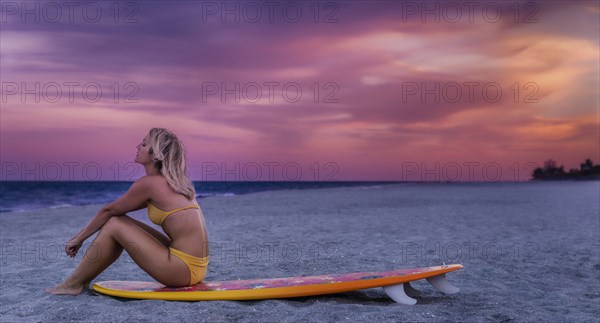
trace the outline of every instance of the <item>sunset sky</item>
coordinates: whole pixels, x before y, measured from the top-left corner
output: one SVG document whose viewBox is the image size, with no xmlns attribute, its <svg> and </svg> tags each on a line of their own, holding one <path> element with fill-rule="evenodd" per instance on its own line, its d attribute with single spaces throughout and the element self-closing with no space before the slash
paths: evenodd
<svg viewBox="0 0 600 323">
<path fill-rule="evenodd" d="M 447 6 L 446 2 L 352 1 L 309 1 L 279 2 L 272 8 L 267 2 L 153 1 L 127 2 L 100 1 L 86 7 L 49 6 L 46 2 L 2 2 L 0 21 L 1 134 L 2 180 L 71 179 L 133 180 L 144 174 L 142 168 L 131 168 L 137 145 L 152 126 L 172 129 L 186 145 L 190 174 L 193 180 L 298 180 L 526 180 L 535 166 L 552 157 L 568 171 L 587 158 L 600 163 L 599 102 L 599 25 L 600 7 L 598 1 L 481 1 L 475 8 Z M 261 168 L 261 177 L 256 177 L 256 164 Z M 267 164 L 274 165 L 272 179 Z M 22 5 L 34 13 L 24 14 Z M 303 177 L 295 177 L 299 167 Z"/>
</svg>

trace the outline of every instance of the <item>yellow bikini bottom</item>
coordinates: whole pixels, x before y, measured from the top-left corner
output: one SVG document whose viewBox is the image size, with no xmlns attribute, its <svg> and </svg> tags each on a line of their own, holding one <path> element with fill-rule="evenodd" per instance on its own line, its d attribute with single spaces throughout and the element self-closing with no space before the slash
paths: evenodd
<svg viewBox="0 0 600 323">
<path fill-rule="evenodd" d="M 190 274 L 190 286 L 199 283 L 203 280 L 206 275 L 207 267 L 209 261 L 208 257 L 199 258 L 188 254 L 176 249 L 169 247 L 170 253 L 176 256 L 182 260 L 187 266 L 189 270 Z"/>
</svg>

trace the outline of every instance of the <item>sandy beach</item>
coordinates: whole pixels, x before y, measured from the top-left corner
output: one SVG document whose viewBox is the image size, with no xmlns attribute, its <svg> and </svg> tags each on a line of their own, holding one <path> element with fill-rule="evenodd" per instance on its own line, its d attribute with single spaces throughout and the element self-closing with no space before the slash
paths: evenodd
<svg viewBox="0 0 600 323">
<path fill-rule="evenodd" d="M 282 277 L 372 271 L 461 263 L 465 268 L 448 275 L 449 281 L 462 289 L 457 295 L 443 295 L 424 282 L 412 284 L 423 293 L 415 306 L 396 304 L 379 288 L 332 295 L 275 300 L 184 302 L 116 299 L 88 291 L 76 297 L 49 295 L 43 290 L 58 283 L 72 271 L 93 239 L 89 238 L 76 258 L 72 259 L 64 255 L 64 242 L 88 223 L 101 205 L 56 208 L 0 214 L 0 238 L 2 246 L 0 315 L 2 322 L 71 321 L 461 321 L 597 321 L 600 316 L 600 182 L 584 182 L 424 184 L 400 184 L 365 187 L 269 191 L 243 195 L 210 197 L 199 200 L 207 222 L 210 242 L 210 263 L 205 281 Z M 95 280 L 153 280 L 124 253 L 119 260 Z M 129 215 L 150 224 L 144 209 Z"/>
</svg>

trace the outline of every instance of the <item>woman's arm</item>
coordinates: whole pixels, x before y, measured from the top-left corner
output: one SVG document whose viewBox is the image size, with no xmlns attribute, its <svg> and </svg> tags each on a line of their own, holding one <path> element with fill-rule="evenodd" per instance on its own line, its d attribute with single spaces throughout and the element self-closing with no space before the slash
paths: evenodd
<svg viewBox="0 0 600 323">
<path fill-rule="evenodd" d="M 78 233 L 73 239 L 82 242 L 99 230 L 112 216 L 111 211 L 103 207 L 94 217 L 89 224 Z"/>
<path fill-rule="evenodd" d="M 84 241 L 96 232 L 113 216 L 119 216 L 131 211 L 137 210 L 144 207 L 146 203 L 150 198 L 151 178 L 147 176 L 144 176 L 133 183 L 127 192 L 122 196 L 113 202 L 103 207 L 94 217 L 89 224 L 78 233 L 73 239 L 82 242 Z"/>
</svg>

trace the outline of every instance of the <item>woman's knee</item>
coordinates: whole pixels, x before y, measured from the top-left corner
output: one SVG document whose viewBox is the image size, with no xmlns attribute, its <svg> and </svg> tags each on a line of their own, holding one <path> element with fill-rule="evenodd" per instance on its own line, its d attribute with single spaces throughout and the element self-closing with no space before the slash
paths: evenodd
<svg viewBox="0 0 600 323">
<path fill-rule="evenodd" d="M 125 219 L 122 219 L 118 216 L 111 216 L 113 217 L 109 218 L 107 222 L 102 226 L 101 230 L 109 231 L 113 231 L 114 230 L 119 226 L 121 225 L 124 220 Z"/>
</svg>

